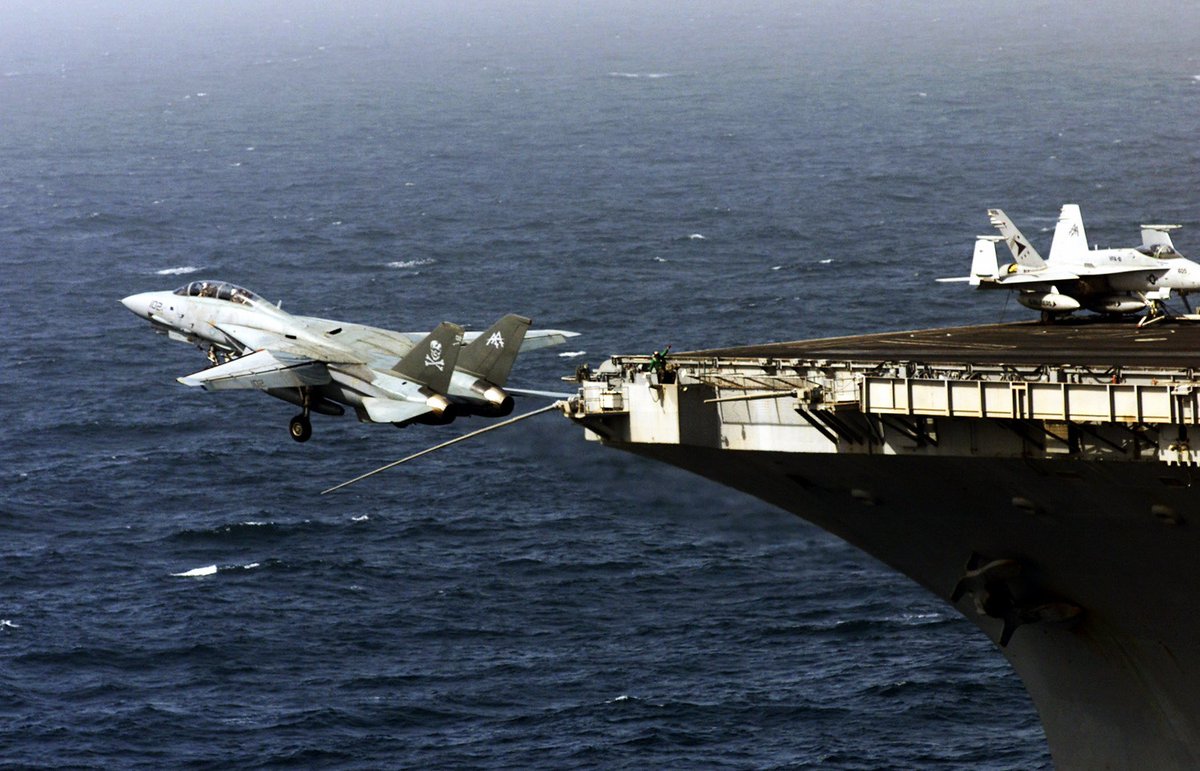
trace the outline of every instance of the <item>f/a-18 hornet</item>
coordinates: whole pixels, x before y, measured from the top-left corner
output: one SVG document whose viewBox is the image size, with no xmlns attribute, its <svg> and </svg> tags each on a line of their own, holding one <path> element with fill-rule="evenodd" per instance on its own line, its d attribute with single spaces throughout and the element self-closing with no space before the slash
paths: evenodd
<svg viewBox="0 0 1200 771">
<path fill-rule="evenodd" d="M 483 333 L 467 333 L 458 325 L 444 321 L 431 334 L 405 333 L 344 322 L 290 314 L 245 288 L 219 281 L 194 281 L 173 291 L 144 292 L 124 298 L 121 304 L 172 339 L 193 344 L 207 353 L 212 367 L 178 379 L 181 384 L 210 390 L 257 389 L 302 408 L 289 424 L 292 438 L 303 443 L 312 435 L 309 414 L 344 415 L 343 404 L 352 407 L 361 421 L 405 426 L 413 423 L 444 424 L 464 415 L 503 416 L 513 412 L 512 393 L 540 396 L 543 392 L 503 388 L 519 351 L 560 344 L 577 333 L 555 330 L 529 330 L 530 318 L 508 314 Z"/>
<path fill-rule="evenodd" d="M 979 236 L 976 241 L 970 276 L 938 280 L 966 282 L 979 289 L 1005 289 L 1018 291 L 1017 299 L 1024 307 L 1041 311 L 1046 319 L 1084 308 L 1103 314 L 1118 315 L 1148 310 L 1157 315 L 1173 289 L 1179 293 L 1187 306 L 1186 294 L 1200 290 L 1200 264 L 1184 257 L 1174 247 L 1169 233 L 1178 225 L 1142 225 L 1142 246 L 1132 248 L 1089 249 L 1078 204 L 1067 204 L 1062 207 L 1048 258 L 1044 260 L 1030 242 L 1000 209 L 988 209 L 990 221 L 1000 231 L 1000 236 Z M 996 255 L 995 243 L 1005 241 L 1015 261 L 1001 271 Z"/>
</svg>

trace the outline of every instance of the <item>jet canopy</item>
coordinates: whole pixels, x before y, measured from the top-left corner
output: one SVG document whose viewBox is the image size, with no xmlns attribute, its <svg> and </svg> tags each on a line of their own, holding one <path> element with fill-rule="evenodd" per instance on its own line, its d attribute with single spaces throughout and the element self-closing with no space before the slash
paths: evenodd
<svg viewBox="0 0 1200 771">
<path fill-rule="evenodd" d="M 257 302 L 265 302 L 263 298 L 248 289 L 226 282 L 212 281 L 194 281 L 175 290 L 174 294 L 182 296 L 205 297 L 230 301 L 242 304 L 249 304 Z"/>
<path fill-rule="evenodd" d="M 1160 259 L 1168 259 L 1179 258 L 1183 256 L 1172 245 L 1163 243 L 1157 243 L 1140 246 L 1136 248 L 1137 251 L 1148 256 Z"/>
</svg>

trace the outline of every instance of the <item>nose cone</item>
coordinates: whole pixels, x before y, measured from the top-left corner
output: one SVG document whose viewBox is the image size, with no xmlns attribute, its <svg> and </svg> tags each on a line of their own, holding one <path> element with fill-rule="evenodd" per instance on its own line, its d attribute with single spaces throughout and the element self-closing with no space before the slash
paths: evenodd
<svg viewBox="0 0 1200 771">
<path fill-rule="evenodd" d="M 157 293 L 153 292 L 146 292 L 128 296 L 122 299 L 121 303 L 129 310 L 140 317 L 149 319 L 151 312 L 151 304 L 154 300 Z"/>
</svg>

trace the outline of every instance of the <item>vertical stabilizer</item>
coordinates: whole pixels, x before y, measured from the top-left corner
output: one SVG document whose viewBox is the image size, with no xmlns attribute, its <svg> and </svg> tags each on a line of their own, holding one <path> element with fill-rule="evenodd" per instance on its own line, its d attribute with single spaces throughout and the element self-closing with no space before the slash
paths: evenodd
<svg viewBox="0 0 1200 771">
<path fill-rule="evenodd" d="M 448 322 L 444 322 L 420 342 L 393 367 L 393 371 L 405 379 L 424 385 L 438 393 L 445 393 L 448 389 L 458 358 L 464 331 L 461 326 Z"/>
<path fill-rule="evenodd" d="M 970 275 L 968 283 L 972 286 L 979 286 L 982 279 L 995 279 L 999 274 L 998 260 L 995 248 L 995 243 L 1000 238 L 992 236 L 981 236 L 976 240 Z"/>
<path fill-rule="evenodd" d="M 1028 240 L 1001 209 L 989 209 L 988 214 L 992 225 L 996 227 L 1003 237 L 1009 248 L 1015 261 L 1021 266 L 1030 270 L 1038 270 L 1044 268 L 1046 263 Z"/>
<path fill-rule="evenodd" d="M 513 314 L 508 314 L 495 323 L 491 328 L 481 334 L 461 351 L 457 365 L 459 369 L 483 379 L 495 385 L 501 386 L 505 384 L 521 347 L 526 332 L 531 324 L 531 319 Z"/>
<path fill-rule="evenodd" d="M 1080 261 L 1085 258 L 1088 251 L 1087 240 L 1082 221 L 1080 206 L 1074 204 L 1064 204 L 1061 210 L 1050 251 L 1049 260 L 1053 262 L 1063 262 Z"/>
</svg>

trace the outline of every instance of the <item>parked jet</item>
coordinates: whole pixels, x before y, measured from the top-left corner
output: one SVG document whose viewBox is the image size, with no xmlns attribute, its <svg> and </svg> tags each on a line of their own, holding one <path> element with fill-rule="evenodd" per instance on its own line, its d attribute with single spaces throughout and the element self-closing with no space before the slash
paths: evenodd
<svg viewBox="0 0 1200 771">
<path fill-rule="evenodd" d="M 177 380 L 185 385 L 211 390 L 257 389 L 302 408 L 289 424 L 292 438 L 302 443 L 311 437 L 310 412 L 341 416 L 344 404 L 353 408 L 361 421 L 407 425 L 416 422 L 444 425 L 463 415 L 503 416 L 514 409 L 511 393 L 541 395 L 542 392 L 503 388 L 519 351 L 560 344 L 577 333 L 554 330 L 529 330 L 530 319 L 509 314 L 483 333 L 465 334 L 461 327 L 446 321 L 429 334 L 397 332 L 363 325 L 290 314 L 247 289 L 226 282 L 194 281 L 175 290 L 139 293 L 122 299 L 122 305 L 149 322 L 156 331 L 203 349 L 214 366 Z"/>
<path fill-rule="evenodd" d="M 1005 289 L 1018 291 L 1017 300 L 1024 306 L 1041 311 L 1046 319 L 1084 308 L 1105 314 L 1125 314 L 1150 309 L 1153 314 L 1174 288 L 1183 295 L 1200 288 L 1200 266 L 1175 251 L 1168 232 L 1176 226 L 1143 225 L 1143 246 L 1138 249 L 1088 250 L 1078 205 L 1068 204 L 1063 207 L 1048 260 L 1044 259 L 1002 210 L 988 209 L 990 220 L 1001 236 L 979 236 L 976 241 L 970 276 L 938 281 L 962 281 L 981 289 Z M 1008 245 L 1014 261 L 1002 270 L 999 266 L 995 248 L 997 241 Z"/>
</svg>

